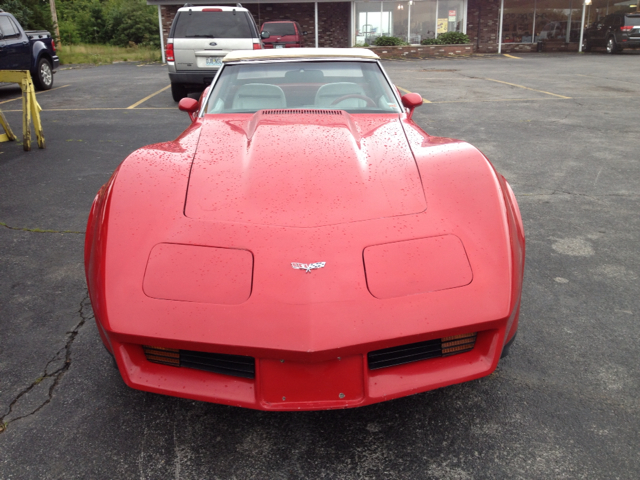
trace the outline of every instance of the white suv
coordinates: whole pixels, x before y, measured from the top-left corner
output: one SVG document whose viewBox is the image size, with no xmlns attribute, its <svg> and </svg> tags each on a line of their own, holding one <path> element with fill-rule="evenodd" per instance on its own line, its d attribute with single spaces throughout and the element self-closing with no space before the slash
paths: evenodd
<svg viewBox="0 0 640 480">
<path fill-rule="evenodd" d="M 173 99 L 177 102 L 191 91 L 201 91 L 210 84 L 222 63 L 222 58 L 231 51 L 263 49 L 260 34 L 254 19 L 250 12 L 239 4 L 235 7 L 223 6 L 192 6 L 188 4 L 178 10 L 171 28 L 166 49 L 166 56 Z"/>
</svg>

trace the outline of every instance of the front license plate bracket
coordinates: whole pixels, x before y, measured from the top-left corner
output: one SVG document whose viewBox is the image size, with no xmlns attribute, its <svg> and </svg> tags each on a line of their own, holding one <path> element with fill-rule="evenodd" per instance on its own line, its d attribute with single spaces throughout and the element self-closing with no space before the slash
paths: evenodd
<svg viewBox="0 0 640 480">
<path fill-rule="evenodd" d="M 264 359 L 260 360 L 260 374 L 261 394 L 263 399 L 267 404 L 276 405 L 283 408 L 296 408 L 301 404 L 333 404 L 337 405 L 358 403 L 364 398 L 364 386 L 363 357 L 358 355 L 311 363 Z"/>
</svg>

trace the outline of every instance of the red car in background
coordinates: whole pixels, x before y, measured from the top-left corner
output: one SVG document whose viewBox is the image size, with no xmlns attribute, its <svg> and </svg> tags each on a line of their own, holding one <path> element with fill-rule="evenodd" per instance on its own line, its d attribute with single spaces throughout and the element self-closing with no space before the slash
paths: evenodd
<svg viewBox="0 0 640 480">
<path fill-rule="evenodd" d="M 274 21 L 272 22 L 266 22 L 262 25 L 261 32 L 267 32 L 271 35 L 267 38 L 263 38 L 264 48 L 300 48 L 304 46 L 303 36 L 308 34 L 306 31 L 303 32 L 298 22 L 292 21 Z"/>
</svg>

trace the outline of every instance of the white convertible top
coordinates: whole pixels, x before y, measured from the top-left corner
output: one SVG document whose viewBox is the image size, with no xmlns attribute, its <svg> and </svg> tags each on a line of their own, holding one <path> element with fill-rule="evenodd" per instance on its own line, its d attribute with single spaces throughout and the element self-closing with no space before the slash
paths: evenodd
<svg viewBox="0 0 640 480">
<path fill-rule="evenodd" d="M 242 50 L 236 50 L 229 53 L 223 58 L 223 63 L 246 60 L 294 59 L 323 58 L 351 58 L 374 59 L 379 59 L 380 57 L 370 50 L 361 48 L 284 48 L 280 49 Z"/>
</svg>

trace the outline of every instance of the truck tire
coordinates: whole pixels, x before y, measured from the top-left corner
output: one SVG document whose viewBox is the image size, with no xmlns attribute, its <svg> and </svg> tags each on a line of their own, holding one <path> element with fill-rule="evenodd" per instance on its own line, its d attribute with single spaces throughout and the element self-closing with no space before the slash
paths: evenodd
<svg viewBox="0 0 640 480">
<path fill-rule="evenodd" d="M 171 89 L 173 100 L 176 102 L 178 102 L 183 98 L 187 97 L 188 94 L 186 89 L 183 85 L 179 84 L 172 83 L 171 85 Z"/>
<path fill-rule="evenodd" d="M 36 71 L 33 76 L 34 83 L 37 89 L 42 90 L 48 90 L 52 88 L 53 82 L 53 73 L 51 63 L 45 58 L 41 58 L 38 62 Z"/>
</svg>

